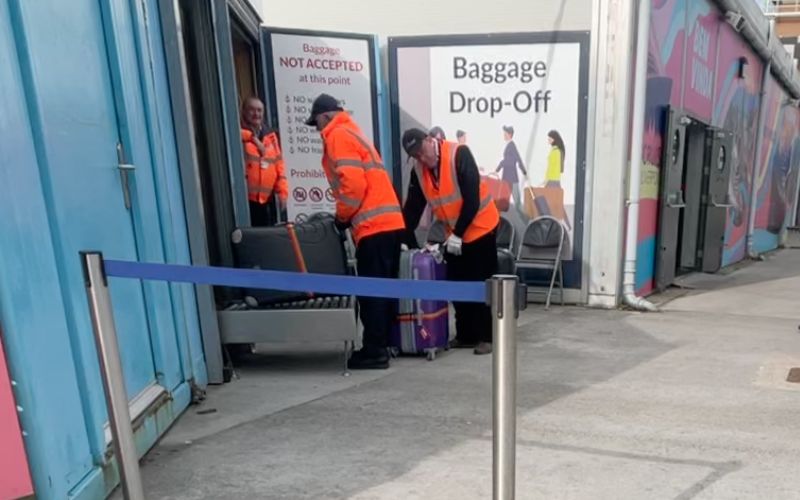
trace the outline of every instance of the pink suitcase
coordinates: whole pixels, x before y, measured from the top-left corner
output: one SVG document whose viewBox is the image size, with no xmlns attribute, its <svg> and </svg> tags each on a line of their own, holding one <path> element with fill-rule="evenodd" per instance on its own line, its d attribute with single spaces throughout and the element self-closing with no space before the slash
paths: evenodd
<svg viewBox="0 0 800 500">
<path fill-rule="evenodd" d="M 400 299 L 398 317 L 390 339 L 390 346 L 395 354 L 426 354 L 428 360 L 434 360 L 438 351 L 448 349 L 449 335 L 448 302 L 427 300 Z M 439 254 L 424 250 L 411 250 L 401 253 L 400 279 L 429 280 L 446 280 L 446 266 Z"/>
</svg>

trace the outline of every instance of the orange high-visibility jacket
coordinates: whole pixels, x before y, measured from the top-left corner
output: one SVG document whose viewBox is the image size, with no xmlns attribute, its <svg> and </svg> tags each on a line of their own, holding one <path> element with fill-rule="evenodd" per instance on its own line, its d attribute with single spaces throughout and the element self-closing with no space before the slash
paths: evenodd
<svg viewBox="0 0 800 500">
<path fill-rule="evenodd" d="M 456 143 L 441 141 L 438 186 L 434 181 L 430 169 L 423 167 L 420 162 L 416 162 L 415 169 L 422 190 L 436 218 L 445 224 L 448 236 L 453 232 L 461 212 L 463 200 L 458 182 L 456 170 L 456 151 L 460 146 Z M 485 181 L 481 179 L 479 191 L 480 202 L 478 212 L 467 228 L 462 238 L 465 243 L 473 242 L 495 229 L 499 222 L 499 213 L 491 197 Z"/>
<path fill-rule="evenodd" d="M 243 144 L 248 192 L 248 199 L 263 205 L 271 200 L 273 192 L 276 192 L 282 202 L 286 202 L 288 195 L 288 186 L 285 175 L 285 167 L 278 141 L 277 135 L 273 130 L 260 139 L 250 130 L 241 128 L 241 136 Z"/>
<path fill-rule="evenodd" d="M 346 112 L 339 112 L 321 133 L 325 145 L 322 164 L 336 200 L 336 218 L 342 222 L 349 222 L 354 239 L 358 243 L 361 238 L 383 232 L 405 229 L 405 225 L 399 201 L 379 154 L 366 138 L 357 125 Z"/>
</svg>

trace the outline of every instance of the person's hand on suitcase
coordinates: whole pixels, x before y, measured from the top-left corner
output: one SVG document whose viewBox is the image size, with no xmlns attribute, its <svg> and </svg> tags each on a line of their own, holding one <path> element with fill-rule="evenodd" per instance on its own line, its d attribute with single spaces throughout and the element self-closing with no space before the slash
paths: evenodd
<svg viewBox="0 0 800 500">
<path fill-rule="evenodd" d="M 463 242 L 462 239 L 454 234 L 451 234 L 445 242 L 445 247 L 448 253 L 458 256 L 462 255 L 462 246 Z"/>
</svg>

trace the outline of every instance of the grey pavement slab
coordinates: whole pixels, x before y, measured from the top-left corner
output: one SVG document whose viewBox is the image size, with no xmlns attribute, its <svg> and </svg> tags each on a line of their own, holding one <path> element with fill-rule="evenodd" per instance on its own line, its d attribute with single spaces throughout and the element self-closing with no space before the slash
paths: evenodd
<svg viewBox="0 0 800 500">
<path fill-rule="evenodd" d="M 535 306 L 521 316 L 519 331 L 518 436 L 517 498 L 575 499 L 660 498 L 800 498 L 800 386 L 785 381 L 788 368 L 800 365 L 800 251 L 787 250 L 722 276 L 694 276 L 691 290 L 664 303 L 664 312 L 651 314 L 555 307 L 548 313 Z M 239 380 L 210 390 L 207 402 L 191 408 L 144 461 L 143 474 L 148 498 L 181 499 L 261 498 L 266 499 L 482 499 L 491 497 L 491 357 L 477 357 L 466 351 L 450 351 L 433 362 L 403 357 L 389 370 L 342 377 L 338 350 L 261 347 L 241 368 Z"/>
</svg>

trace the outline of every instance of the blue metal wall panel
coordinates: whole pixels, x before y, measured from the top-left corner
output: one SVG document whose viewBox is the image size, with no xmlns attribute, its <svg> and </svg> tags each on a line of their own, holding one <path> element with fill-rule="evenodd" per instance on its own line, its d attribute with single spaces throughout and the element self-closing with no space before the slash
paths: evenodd
<svg viewBox="0 0 800 500">
<path fill-rule="evenodd" d="M 137 17 L 139 53 L 148 57 L 140 57 L 149 129 L 153 153 L 158 173 L 156 184 L 160 207 L 166 260 L 171 263 L 191 264 L 187 224 L 183 208 L 183 198 L 172 119 L 167 70 L 160 27 L 159 11 L 156 0 L 147 0 L 147 3 L 137 3 Z M 171 289 L 179 343 L 184 363 L 184 375 L 187 380 L 193 378 L 196 384 L 204 388 L 208 384 L 194 287 L 186 284 L 172 284 Z"/>
<path fill-rule="evenodd" d="M 103 427 L 106 414 L 77 252 L 88 247 L 105 251 L 108 257 L 182 263 L 190 261 L 166 75 L 155 0 L 105 3 L 92 0 L 26 2 L 14 0 L 0 3 L 0 118 L 0 184 L 11 187 L 0 200 L 0 317 L 17 398 L 37 494 L 41 499 L 96 498 L 111 490 L 117 480 L 113 463 L 106 463 Z M 130 397 L 156 378 L 171 391 L 171 400 L 145 419 L 135 435 L 142 454 L 189 404 L 191 391 L 186 381 L 193 378 L 200 386 L 206 383 L 195 298 L 192 287 L 111 279 L 111 291 Z M 126 147 L 129 162 L 138 166 L 133 186 L 134 210 L 125 212 L 116 158 L 116 142 L 121 138 Z"/>
<path fill-rule="evenodd" d="M 136 44 L 134 38 L 135 29 L 128 2 L 101 2 L 112 78 L 122 141 L 125 146 L 128 161 L 136 167 L 133 184 L 133 215 L 140 260 L 150 262 L 165 262 L 159 215 L 159 201 L 156 196 L 153 162 L 151 155 L 147 121 L 145 115 Z M 159 282 L 143 282 L 151 335 L 153 342 L 153 354 L 159 383 L 171 391 L 182 381 L 182 371 L 174 329 L 169 288 L 167 284 Z"/>
<path fill-rule="evenodd" d="M 392 130 L 391 124 L 390 107 L 390 94 L 388 84 L 388 79 L 384 78 L 384 67 L 382 59 L 382 55 L 383 49 L 381 45 L 381 37 L 374 34 L 374 54 L 377 94 L 376 98 L 378 102 L 378 115 L 375 119 L 378 121 L 380 133 L 380 148 L 382 159 L 390 177 L 393 178 L 393 171 L 392 134 L 397 132 Z"/>
<path fill-rule="evenodd" d="M 110 258 L 134 259 L 138 257 L 130 215 L 125 209 L 116 156 L 116 145 L 119 137 L 99 3 L 89 0 L 71 2 L 11 2 L 11 10 L 29 117 L 34 135 L 38 163 L 47 210 L 50 236 L 55 250 L 60 286 L 81 389 L 79 395 L 84 405 L 91 448 L 97 464 L 104 462 L 105 440 L 102 428 L 107 418 L 78 254 L 86 248 L 101 250 Z M 131 398 L 154 381 L 153 358 L 141 284 L 131 281 L 112 284 L 111 291 L 122 359 L 128 393 Z M 50 23 L 53 19 L 60 20 L 56 31 Z M 47 226 L 40 229 L 46 235 Z"/>
<path fill-rule="evenodd" d="M 5 344 L 17 402 L 23 408 L 20 417 L 38 498 L 66 498 L 68 490 L 90 471 L 93 464 L 86 427 L 84 409 L 78 395 L 80 388 L 74 365 L 74 356 L 61 295 L 55 252 L 49 236 L 48 218 L 37 161 L 37 154 L 27 108 L 22 76 L 19 67 L 8 2 L 0 2 L 0 80 L 3 89 L 0 93 L 0 185 L 7 187 L 0 198 L 0 283 L 0 322 L 3 326 Z"/>
</svg>

